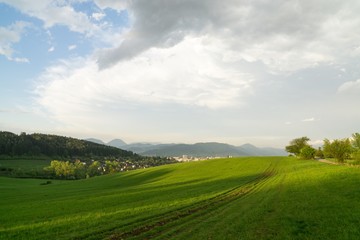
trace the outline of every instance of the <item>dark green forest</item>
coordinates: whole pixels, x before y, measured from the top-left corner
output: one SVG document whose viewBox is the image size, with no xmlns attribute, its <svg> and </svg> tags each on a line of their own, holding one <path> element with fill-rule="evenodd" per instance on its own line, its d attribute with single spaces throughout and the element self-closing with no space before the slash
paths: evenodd
<svg viewBox="0 0 360 240">
<path fill-rule="evenodd" d="M 108 157 L 113 156 L 119 158 L 139 158 L 140 156 L 132 152 L 104 145 L 98 144 L 83 140 L 73 138 L 54 135 L 42 134 L 37 133 L 31 134 L 22 133 L 18 135 L 10 132 L 0 131 L 0 155 L 12 157 L 15 156 L 43 156 L 68 159 L 80 157 Z"/>
</svg>

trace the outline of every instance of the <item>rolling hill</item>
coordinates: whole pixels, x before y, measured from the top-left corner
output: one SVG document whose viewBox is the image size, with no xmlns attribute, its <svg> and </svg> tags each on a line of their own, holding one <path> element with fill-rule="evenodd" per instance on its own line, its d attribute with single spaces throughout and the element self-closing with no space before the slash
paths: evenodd
<svg viewBox="0 0 360 240">
<path fill-rule="evenodd" d="M 359 219 L 360 212 L 358 184 L 360 180 L 359 168 L 331 165 L 311 160 L 300 160 L 288 157 L 245 157 L 239 158 L 220 159 L 169 165 L 74 181 L 53 180 L 50 184 L 44 184 L 45 179 L 17 179 L 0 177 L 1 196 L 0 201 L 1 222 L 0 231 L 0 239 L 26 239 L 30 240 L 51 239 L 217 239 L 243 239 L 247 240 L 270 239 L 278 240 L 287 239 L 310 239 L 314 240 L 333 239 L 356 239 L 360 236 Z"/>
<path fill-rule="evenodd" d="M 9 132 L 0 131 L 0 155 L 9 156 L 42 156 L 62 158 L 85 157 L 108 157 L 112 156 L 117 157 L 122 157 L 126 158 L 129 157 L 133 158 L 139 156 L 132 152 L 114 147 L 79 139 L 68 137 L 38 133 L 30 134 L 22 133 L 19 135 Z"/>
</svg>

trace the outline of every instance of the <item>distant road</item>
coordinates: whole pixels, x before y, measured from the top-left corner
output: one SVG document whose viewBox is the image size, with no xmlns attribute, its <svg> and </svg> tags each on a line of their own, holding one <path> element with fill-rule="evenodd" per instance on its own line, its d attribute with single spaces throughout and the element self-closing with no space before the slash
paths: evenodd
<svg viewBox="0 0 360 240">
<path fill-rule="evenodd" d="M 338 165 L 338 163 L 334 162 L 324 159 L 320 159 L 317 161 L 322 162 L 330 164 Z"/>
</svg>

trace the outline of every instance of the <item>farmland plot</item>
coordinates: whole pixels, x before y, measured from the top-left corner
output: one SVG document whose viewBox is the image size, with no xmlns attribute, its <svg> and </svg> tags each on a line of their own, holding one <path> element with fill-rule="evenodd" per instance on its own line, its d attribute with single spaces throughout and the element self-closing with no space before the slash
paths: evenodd
<svg viewBox="0 0 360 240">
<path fill-rule="evenodd" d="M 0 239 L 46 239 L 50 238 L 63 239 L 305 239 L 355 239 L 359 236 L 360 192 L 358 187 L 360 169 L 329 165 L 313 161 L 305 161 L 284 157 L 251 157 L 213 160 L 170 165 L 75 181 L 54 181 L 46 186 L 41 184 L 44 180 L 0 178 L 0 213 Z"/>
</svg>

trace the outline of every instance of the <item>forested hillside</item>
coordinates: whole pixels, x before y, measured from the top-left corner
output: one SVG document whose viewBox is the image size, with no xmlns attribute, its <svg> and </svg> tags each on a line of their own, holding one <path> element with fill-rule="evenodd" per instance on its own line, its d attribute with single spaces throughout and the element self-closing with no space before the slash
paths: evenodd
<svg viewBox="0 0 360 240">
<path fill-rule="evenodd" d="M 53 135 L 35 133 L 31 134 L 22 133 L 19 135 L 9 132 L 0 131 L 0 155 L 5 156 L 44 156 L 62 158 L 85 157 L 108 157 L 110 156 L 126 158 L 136 158 L 140 156 L 133 153 L 133 152 L 119 149 L 114 147 L 98 144 L 91 142 L 68 137 Z"/>
<path fill-rule="evenodd" d="M 48 178 L 73 179 L 77 179 L 99 175 L 155 166 L 166 164 L 175 163 L 176 160 L 167 158 L 157 157 L 148 157 L 114 147 L 73 138 L 54 135 L 42 134 L 30 134 L 22 133 L 19 135 L 9 132 L 0 131 L 0 175 L 4 176 L 19 177 Z"/>
</svg>

